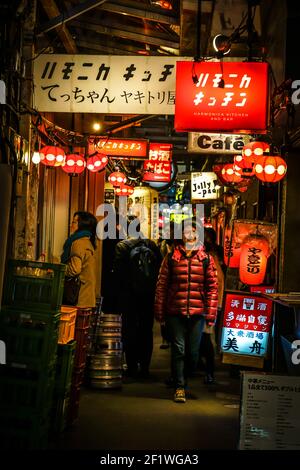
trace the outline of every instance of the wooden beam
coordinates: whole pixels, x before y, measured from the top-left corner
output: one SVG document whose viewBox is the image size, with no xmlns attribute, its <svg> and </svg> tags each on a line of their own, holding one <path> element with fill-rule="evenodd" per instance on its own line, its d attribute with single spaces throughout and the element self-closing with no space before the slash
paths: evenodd
<svg viewBox="0 0 300 470">
<path fill-rule="evenodd" d="M 176 49 L 180 48 L 179 47 L 179 41 L 174 41 L 166 39 L 162 39 L 161 37 L 155 37 L 127 30 L 130 28 L 122 30 L 118 28 L 109 27 L 99 24 L 94 24 L 74 21 L 76 22 L 73 22 L 74 26 L 90 31 L 93 31 L 99 34 L 102 34 L 110 36 L 114 36 L 140 42 L 146 44 L 157 46 L 164 46 Z"/>
<path fill-rule="evenodd" d="M 165 23 L 171 25 L 178 25 L 179 21 L 175 14 L 169 12 L 165 13 L 161 12 L 158 13 L 157 8 L 155 8 L 145 4 L 145 8 L 141 8 L 141 3 L 133 1 L 120 0 L 107 2 L 106 0 L 89 0 L 86 2 L 75 6 L 63 14 L 59 14 L 51 20 L 37 28 L 37 35 L 47 32 L 62 24 L 72 20 L 92 9 L 99 7 L 99 9 L 123 15 L 130 16 L 156 22 Z M 47 0 L 40 0 L 44 3 L 47 3 Z"/>
<path fill-rule="evenodd" d="M 59 26 L 59 25 L 64 24 L 71 20 L 75 19 L 76 17 L 80 16 L 88 11 L 97 7 L 104 3 L 107 0 L 89 0 L 84 3 L 79 3 L 81 4 L 76 5 L 67 11 L 62 14 L 61 15 L 58 9 L 55 16 L 51 16 L 51 20 L 46 23 L 38 28 L 37 29 L 37 35 L 47 32 Z M 52 3 L 55 0 L 41 0 L 42 4 Z"/>
<path fill-rule="evenodd" d="M 58 35 L 62 41 L 67 53 L 74 54 L 78 53 L 78 51 L 75 42 L 65 24 L 63 24 L 58 27 L 57 32 Z M 40 0 L 44 10 L 50 19 L 54 18 L 60 15 L 60 12 L 54 0 Z"/>
</svg>

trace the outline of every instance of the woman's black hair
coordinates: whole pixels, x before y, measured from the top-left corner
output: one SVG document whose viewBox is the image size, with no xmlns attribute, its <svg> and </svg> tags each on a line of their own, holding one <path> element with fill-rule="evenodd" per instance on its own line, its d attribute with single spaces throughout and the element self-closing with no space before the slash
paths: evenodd
<svg viewBox="0 0 300 470">
<path fill-rule="evenodd" d="M 217 237 L 216 231 L 211 227 L 205 227 L 204 230 L 205 239 L 211 243 L 213 245 L 217 244 L 216 243 Z"/>
<path fill-rule="evenodd" d="M 79 231 L 86 230 L 91 232 L 90 240 L 94 248 L 96 249 L 96 229 L 98 221 L 94 215 L 88 212 L 82 211 L 78 211 L 74 213 L 74 217 L 77 216 L 78 218 L 78 227 L 77 231 Z"/>
</svg>

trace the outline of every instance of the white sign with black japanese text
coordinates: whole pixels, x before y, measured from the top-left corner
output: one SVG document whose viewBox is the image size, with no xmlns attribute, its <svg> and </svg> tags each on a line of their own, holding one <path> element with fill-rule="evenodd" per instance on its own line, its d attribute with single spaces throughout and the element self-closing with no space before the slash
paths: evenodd
<svg viewBox="0 0 300 470">
<path fill-rule="evenodd" d="M 191 200 L 200 200 L 217 199 L 218 195 L 218 182 L 217 175 L 213 172 L 195 172 L 191 174 Z"/>
<path fill-rule="evenodd" d="M 242 378 L 242 387 L 240 421 L 240 429 L 239 450 L 300 450 L 300 377 L 292 376 L 280 376 L 261 373 L 244 372 Z"/>
<path fill-rule="evenodd" d="M 162 57 L 150 56 L 146 57 L 130 56 L 69 55 L 41 54 L 34 62 L 34 108 L 42 112 L 71 112 L 139 114 L 175 114 L 176 61 L 192 60 L 187 57 Z"/>
</svg>

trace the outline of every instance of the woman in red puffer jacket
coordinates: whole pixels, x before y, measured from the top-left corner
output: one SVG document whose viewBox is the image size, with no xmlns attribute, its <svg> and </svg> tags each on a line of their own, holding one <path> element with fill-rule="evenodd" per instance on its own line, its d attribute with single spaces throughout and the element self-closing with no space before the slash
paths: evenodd
<svg viewBox="0 0 300 470">
<path fill-rule="evenodd" d="M 203 245 L 199 245 L 197 237 L 197 228 L 194 222 L 184 227 L 182 242 L 176 244 L 173 252 L 165 257 L 161 267 L 156 289 L 155 304 L 155 317 L 161 324 L 165 323 L 171 342 L 171 366 L 175 389 L 174 401 L 179 402 L 185 402 L 185 390 L 186 380 L 184 368 L 185 363 L 189 363 L 189 369 L 192 374 L 196 371 L 198 362 L 201 337 L 205 323 L 214 324 L 216 319 L 218 300 L 218 283 L 215 265 L 212 257 L 205 252 Z"/>
</svg>

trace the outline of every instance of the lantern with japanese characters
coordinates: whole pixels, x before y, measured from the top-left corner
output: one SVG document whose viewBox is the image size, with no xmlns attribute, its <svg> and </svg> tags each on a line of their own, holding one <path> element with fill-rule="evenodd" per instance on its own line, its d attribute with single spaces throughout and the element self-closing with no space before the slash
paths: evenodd
<svg viewBox="0 0 300 470">
<path fill-rule="evenodd" d="M 62 166 L 62 170 L 66 173 L 67 173 L 71 176 L 75 176 L 82 173 L 84 170 L 86 166 L 86 162 L 84 156 L 80 154 L 70 154 L 68 155 L 67 155 L 64 163 Z"/>
<path fill-rule="evenodd" d="M 258 234 L 250 234 L 244 241 L 241 248 L 239 273 L 240 281 L 247 285 L 259 285 L 263 283 L 266 274 L 267 262 L 270 251 L 269 242 L 265 236 Z"/>
<path fill-rule="evenodd" d="M 287 165 L 285 161 L 281 157 L 277 156 L 262 156 L 257 159 L 254 168 L 255 176 L 260 180 L 264 182 L 275 183 L 281 180 L 285 176 L 287 169 Z"/>
<path fill-rule="evenodd" d="M 120 186 L 126 183 L 127 179 L 127 178 L 124 173 L 118 171 L 114 171 L 116 172 L 111 173 L 108 178 L 109 182 L 115 187 Z"/>
<path fill-rule="evenodd" d="M 231 234 L 232 230 L 230 227 L 226 227 L 224 237 L 224 260 L 226 265 L 231 268 L 238 268 L 239 266 L 240 261 L 241 245 Z"/>
<path fill-rule="evenodd" d="M 97 152 L 88 157 L 87 164 L 87 169 L 92 172 L 97 172 L 101 171 L 105 168 L 108 163 L 108 157 L 105 155 Z"/>
<path fill-rule="evenodd" d="M 54 167 L 63 165 L 63 164 L 65 160 L 65 151 L 60 148 L 56 146 L 46 146 L 41 149 L 39 153 L 40 155 L 40 162 L 49 167 Z"/>
</svg>

